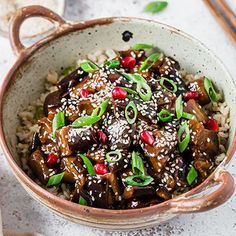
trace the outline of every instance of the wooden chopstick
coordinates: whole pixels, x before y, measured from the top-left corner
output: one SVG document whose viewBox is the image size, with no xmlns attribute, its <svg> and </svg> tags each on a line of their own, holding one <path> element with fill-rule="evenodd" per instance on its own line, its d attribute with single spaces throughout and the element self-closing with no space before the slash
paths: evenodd
<svg viewBox="0 0 236 236">
<path fill-rule="evenodd" d="M 235 44 L 236 44 L 236 16 L 225 1 L 226 0 L 204 0 L 204 1 L 210 10 L 217 20 L 222 26 L 223 28 L 228 34 Z"/>
</svg>

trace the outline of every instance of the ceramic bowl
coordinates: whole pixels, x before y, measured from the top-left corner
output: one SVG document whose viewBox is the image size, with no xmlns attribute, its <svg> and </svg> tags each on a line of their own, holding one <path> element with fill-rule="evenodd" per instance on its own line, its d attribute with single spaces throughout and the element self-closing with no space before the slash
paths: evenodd
<svg viewBox="0 0 236 236">
<path fill-rule="evenodd" d="M 13 172 L 26 191 L 37 200 L 59 214 L 73 221 L 98 228 L 113 229 L 136 229 L 159 224 L 172 218 L 177 215 L 185 213 L 206 211 L 222 204 L 234 193 L 234 181 L 231 175 L 224 169 L 232 158 L 236 148 L 235 128 L 236 120 L 232 118 L 236 116 L 235 95 L 236 87 L 233 80 L 220 60 L 200 42 L 188 35 L 170 26 L 149 20 L 130 18 L 107 18 L 75 23 L 67 23 L 58 15 L 45 8 L 37 6 L 31 6 L 18 11 L 11 24 L 11 42 L 13 49 L 17 56 L 16 62 L 4 80 L 1 88 L 0 97 L 0 140 L 3 150 Z M 185 70 L 194 74 L 200 72 L 209 76 L 223 92 L 230 109 L 231 123 L 229 145 L 226 158 L 216 170 L 200 185 L 190 191 L 175 198 L 157 205 L 139 209 L 119 210 L 100 209 L 84 206 L 67 201 L 53 195 L 39 186 L 25 174 L 21 167 L 16 148 L 17 141 L 16 136 L 16 127 L 18 123 L 17 113 L 27 107 L 30 102 L 37 99 L 44 90 L 44 80 L 50 70 L 56 70 L 60 73 L 61 67 L 67 67 L 79 58 L 83 58 L 86 54 L 103 49 L 121 49 L 141 42 L 157 45 L 165 54 L 177 59 Z M 38 42 L 29 48 L 23 46 L 19 38 L 19 29 L 25 18 L 35 16 L 45 17 L 57 25 L 56 31 L 46 38 Z M 122 36 L 125 31 L 132 32 L 132 39 L 124 41 Z"/>
</svg>

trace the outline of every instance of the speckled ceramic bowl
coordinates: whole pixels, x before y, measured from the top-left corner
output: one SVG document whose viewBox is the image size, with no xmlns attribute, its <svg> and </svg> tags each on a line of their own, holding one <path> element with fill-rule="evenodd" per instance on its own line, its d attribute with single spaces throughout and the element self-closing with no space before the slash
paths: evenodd
<svg viewBox="0 0 236 236">
<path fill-rule="evenodd" d="M 44 89 L 44 79 L 50 70 L 60 71 L 62 66 L 67 67 L 80 57 L 82 58 L 87 54 L 93 51 L 110 48 L 117 49 L 122 49 L 126 46 L 142 42 L 156 45 L 167 54 L 177 59 L 187 72 L 196 73 L 200 71 L 210 77 L 224 93 L 226 101 L 230 107 L 231 118 L 236 117 L 235 95 L 236 87 L 233 80 L 219 59 L 200 42 L 186 34 L 172 27 L 154 21 L 132 18 L 108 18 L 76 23 L 67 23 L 58 15 L 42 7 L 34 6 L 25 8 L 18 12 L 12 22 L 10 40 L 17 57 L 17 61 L 3 81 L 0 94 L 0 141 L 6 157 L 15 175 L 27 192 L 40 202 L 59 214 L 81 224 L 102 228 L 113 229 L 135 229 L 154 225 L 170 219 L 179 214 L 185 213 L 205 211 L 218 206 L 227 201 L 234 191 L 234 182 L 232 176 L 224 169 L 232 158 L 236 148 L 235 128 L 236 120 L 232 119 L 230 132 L 229 145 L 227 156 L 220 166 L 199 186 L 180 196 L 160 204 L 140 209 L 122 210 L 115 210 L 99 209 L 80 205 L 56 197 L 40 187 L 27 176 L 21 168 L 16 149 L 17 140 L 15 135 L 18 122 L 17 113 L 26 107 L 32 101 L 38 98 Z M 23 46 L 19 38 L 19 28 L 26 17 L 37 16 L 45 17 L 57 24 L 57 30 L 51 35 L 29 48 Z M 128 30 L 133 34 L 129 41 L 125 42 L 122 36 L 123 32 Z"/>
</svg>

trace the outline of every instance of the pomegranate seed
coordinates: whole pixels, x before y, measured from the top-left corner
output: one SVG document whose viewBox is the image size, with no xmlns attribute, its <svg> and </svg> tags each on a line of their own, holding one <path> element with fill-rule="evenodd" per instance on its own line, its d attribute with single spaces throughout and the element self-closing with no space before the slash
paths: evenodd
<svg viewBox="0 0 236 236">
<path fill-rule="evenodd" d="M 108 173 L 108 169 L 106 165 L 105 164 L 101 164 L 99 163 L 94 165 L 94 169 L 96 173 L 96 174 L 100 175 L 104 175 L 104 174 Z"/>
<path fill-rule="evenodd" d="M 113 88 L 112 93 L 112 97 L 115 99 L 123 100 L 127 97 L 127 93 L 124 89 L 116 87 L 117 88 Z"/>
<path fill-rule="evenodd" d="M 216 132 L 220 131 L 219 130 L 219 127 L 217 121 L 215 119 L 211 118 L 210 118 L 207 123 L 206 126 L 207 129 L 212 130 Z"/>
<path fill-rule="evenodd" d="M 131 69 L 135 67 L 136 63 L 136 59 L 134 57 L 128 56 L 122 59 L 122 63 L 121 63 L 124 68 L 130 68 Z"/>
<path fill-rule="evenodd" d="M 57 163 L 58 157 L 58 156 L 52 153 L 48 154 L 46 162 L 48 166 L 52 167 L 53 166 Z"/>
<path fill-rule="evenodd" d="M 140 135 L 140 137 L 141 141 L 142 141 L 147 144 L 151 146 L 153 145 L 154 141 L 154 137 L 147 131 L 143 131 Z"/>
<path fill-rule="evenodd" d="M 98 136 L 99 140 L 102 144 L 105 144 L 107 141 L 107 136 L 106 135 L 103 131 L 99 130 L 98 132 Z"/>
<path fill-rule="evenodd" d="M 82 89 L 80 93 L 80 97 L 83 98 L 87 98 L 89 94 L 89 91 L 86 89 Z"/>
<path fill-rule="evenodd" d="M 200 95 L 199 92 L 195 91 L 188 91 L 182 96 L 184 96 L 184 100 L 187 101 L 191 99 L 197 100 L 197 98 L 198 100 Z"/>
</svg>

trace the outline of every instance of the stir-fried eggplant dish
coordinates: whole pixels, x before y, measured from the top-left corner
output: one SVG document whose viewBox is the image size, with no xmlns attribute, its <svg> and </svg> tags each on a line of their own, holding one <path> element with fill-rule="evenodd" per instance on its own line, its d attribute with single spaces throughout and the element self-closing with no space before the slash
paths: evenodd
<svg viewBox="0 0 236 236">
<path fill-rule="evenodd" d="M 55 186 L 59 188 L 63 183 L 70 193 L 68 200 L 80 204 L 99 208 L 116 209 L 125 209 L 145 207 L 160 203 L 189 190 L 204 181 L 216 168 L 215 159 L 219 152 L 218 124 L 204 107 L 221 99 L 220 95 L 209 78 L 203 76 L 198 79 L 188 82 L 182 77 L 179 63 L 174 59 L 152 49 L 150 45 L 138 44 L 129 50 L 116 52 L 117 57 L 102 64 L 98 64 L 90 60 L 85 60 L 80 63 L 77 68 L 69 67 L 64 72 L 64 76 L 57 82 L 57 90 L 47 96 L 44 103 L 43 114 L 38 120 L 39 131 L 34 134 L 31 146 L 30 154 L 27 161 L 35 179 L 39 180 L 44 187 L 49 190 Z"/>
</svg>

